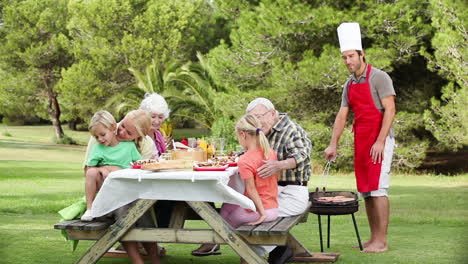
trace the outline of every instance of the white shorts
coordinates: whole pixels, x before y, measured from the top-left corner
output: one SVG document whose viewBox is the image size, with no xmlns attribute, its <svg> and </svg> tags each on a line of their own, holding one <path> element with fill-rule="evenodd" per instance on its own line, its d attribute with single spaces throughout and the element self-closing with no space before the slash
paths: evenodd
<svg viewBox="0 0 468 264">
<path fill-rule="evenodd" d="M 302 214 L 307 208 L 309 200 L 309 194 L 307 186 L 292 185 L 288 185 L 286 186 L 278 186 L 278 203 L 279 207 L 278 216 L 283 217 L 292 216 Z"/>
<path fill-rule="evenodd" d="M 383 158 L 380 176 L 379 183 L 379 189 L 374 191 L 360 193 L 363 198 L 386 196 L 388 196 L 387 191 L 390 185 L 390 171 L 395 144 L 395 140 L 394 137 L 387 136 L 384 149 Z"/>
</svg>

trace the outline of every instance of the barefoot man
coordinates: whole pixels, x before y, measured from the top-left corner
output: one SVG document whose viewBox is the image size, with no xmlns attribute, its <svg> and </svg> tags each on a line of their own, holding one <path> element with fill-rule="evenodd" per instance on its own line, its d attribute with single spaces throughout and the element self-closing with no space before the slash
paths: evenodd
<svg viewBox="0 0 468 264">
<path fill-rule="evenodd" d="M 350 109 L 354 112 L 353 130 L 354 134 L 354 165 L 357 188 L 365 200 L 365 204 L 371 235 L 370 240 L 364 243 L 364 253 L 374 253 L 387 251 L 387 231 L 389 219 L 389 202 L 386 191 L 389 187 L 389 175 L 394 146 L 394 136 L 391 128 L 395 113 L 395 93 L 392 82 L 388 74 L 367 64 L 362 49 L 360 28 L 358 23 L 343 23 L 338 28 L 338 34 L 342 58 L 351 75 L 344 86 L 341 106 L 335 120 L 332 137 L 329 145 L 325 150 L 325 159 L 334 161 L 336 157 L 339 139 L 343 132 Z"/>
</svg>

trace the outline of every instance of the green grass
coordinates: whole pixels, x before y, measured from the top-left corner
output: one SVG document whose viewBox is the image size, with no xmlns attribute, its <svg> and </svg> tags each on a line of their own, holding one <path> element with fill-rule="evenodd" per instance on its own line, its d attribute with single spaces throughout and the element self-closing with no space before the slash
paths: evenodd
<svg viewBox="0 0 468 264">
<path fill-rule="evenodd" d="M 92 245 L 93 241 L 81 241 L 76 252 L 72 253 L 58 232 L 52 228 L 58 220 L 57 211 L 73 202 L 82 196 L 84 181 L 81 166 L 84 151 L 84 147 L 55 145 L 48 142 L 48 136 L 35 135 L 36 131 L 46 131 L 45 127 L 29 127 L 22 129 L 9 127 L 8 131 L 14 136 L 0 139 L 0 263 L 8 264 L 25 263 L 44 263 L 51 264 L 74 263 Z M 389 241 L 390 251 L 382 254 L 363 254 L 350 246 L 357 244 L 350 215 L 334 216 L 331 219 L 331 248 L 325 251 L 342 253 L 337 263 L 415 263 L 465 263 L 468 256 L 468 211 L 467 207 L 468 193 L 468 174 L 449 177 L 430 175 L 405 175 L 392 175 L 392 186 L 390 190 L 391 214 L 389 233 Z M 223 246 L 222 255 L 203 258 L 192 257 L 189 252 L 197 246 L 189 244 L 165 244 L 169 255 L 163 259 L 163 263 L 192 263 L 238 263 L 238 256 L 227 246 Z M 320 251 L 318 233 L 317 216 L 310 213 L 308 222 L 295 227 L 293 233 L 310 251 Z M 332 175 L 328 180 L 329 189 L 354 190 L 354 177 L 350 174 Z M 362 239 L 367 239 L 369 235 L 364 207 L 356 215 Z M 125 259 L 102 259 L 98 263 L 131 263 Z M 191 221 L 187 226 L 204 228 L 205 224 L 198 221 Z M 318 181 L 319 176 L 314 174 L 309 187 L 312 189 Z"/>
</svg>

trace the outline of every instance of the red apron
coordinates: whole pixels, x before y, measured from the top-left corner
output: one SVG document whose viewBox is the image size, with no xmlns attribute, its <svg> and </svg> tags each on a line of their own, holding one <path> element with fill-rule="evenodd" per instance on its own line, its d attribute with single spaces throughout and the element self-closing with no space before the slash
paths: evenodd
<svg viewBox="0 0 468 264">
<path fill-rule="evenodd" d="M 368 65 L 366 73 L 366 81 L 363 83 L 357 83 L 353 84 L 352 78 L 348 90 L 348 98 L 350 106 L 355 115 L 353 127 L 354 135 L 354 164 L 357 187 L 359 192 L 370 192 L 378 189 L 381 169 L 381 163 L 373 164 L 370 152 L 372 146 L 375 142 L 381 130 L 383 115 L 376 107 L 372 97 L 369 81 L 371 65 Z"/>
</svg>

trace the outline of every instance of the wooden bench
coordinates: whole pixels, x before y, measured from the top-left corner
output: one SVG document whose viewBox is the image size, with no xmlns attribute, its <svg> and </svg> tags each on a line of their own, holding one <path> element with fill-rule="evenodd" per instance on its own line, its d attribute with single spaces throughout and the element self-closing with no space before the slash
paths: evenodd
<svg viewBox="0 0 468 264">
<path fill-rule="evenodd" d="M 290 217 L 281 217 L 274 221 L 265 223 L 255 226 L 243 225 L 234 230 L 235 234 L 241 237 L 251 245 L 287 245 L 292 248 L 294 252 L 294 257 L 288 262 L 335 262 L 340 254 L 334 253 L 311 253 L 289 232 L 293 227 L 299 223 L 306 222 L 309 213 L 308 209 L 304 214 Z M 151 241 L 165 243 L 209 243 L 226 244 L 226 241 L 216 232 L 212 229 L 193 229 L 183 228 L 185 220 L 196 219 L 198 218 L 187 211 L 185 206 L 181 205 L 175 209 L 175 215 L 177 216 L 172 218 L 170 228 L 131 228 L 119 241 Z M 97 221 L 85 222 L 78 220 L 71 220 L 62 222 L 54 225 L 54 229 L 66 230 L 71 240 L 99 240 L 110 228 L 114 222 L 106 221 Z"/>
</svg>

